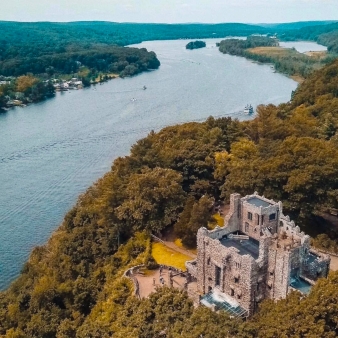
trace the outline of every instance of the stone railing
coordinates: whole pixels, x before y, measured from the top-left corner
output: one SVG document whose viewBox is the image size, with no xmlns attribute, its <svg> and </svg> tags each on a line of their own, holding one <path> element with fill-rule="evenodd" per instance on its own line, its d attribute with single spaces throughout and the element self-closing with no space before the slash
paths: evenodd
<svg viewBox="0 0 338 338">
<path fill-rule="evenodd" d="M 190 261 L 186 261 L 185 264 L 186 267 L 188 272 L 195 278 L 197 278 L 197 269 L 196 260 L 192 260 Z"/>
<path fill-rule="evenodd" d="M 141 265 L 135 266 L 129 269 L 125 272 L 123 276 L 129 278 L 133 282 L 134 286 L 134 295 L 140 299 L 139 287 L 139 283 L 135 275 L 136 271 L 140 268 L 145 266 L 143 264 Z"/>
<path fill-rule="evenodd" d="M 316 250 L 317 252 L 325 254 L 331 256 L 338 257 L 338 254 L 336 253 L 323 250 L 324 249 L 315 248 L 315 252 Z M 313 251 L 313 249 L 312 247 L 310 251 Z"/>
<path fill-rule="evenodd" d="M 167 265 L 160 264 L 162 265 L 159 266 L 165 269 L 173 271 L 175 273 L 183 273 L 185 272 L 180 269 Z"/>
</svg>

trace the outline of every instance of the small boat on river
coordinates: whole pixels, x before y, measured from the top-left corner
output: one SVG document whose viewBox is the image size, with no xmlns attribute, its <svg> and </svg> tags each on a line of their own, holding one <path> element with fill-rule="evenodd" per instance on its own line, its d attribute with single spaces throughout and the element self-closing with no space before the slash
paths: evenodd
<svg viewBox="0 0 338 338">
<path fill-rule="evenodd" d="M 244 111 L 245 114 L 253 114 L 254 112 L 254 110 L 251 104 L 249 104 L 245 106 Z"/>
<path fill-rule="evenodd" d="M 147 88 L 144 84 L 143 89 L 144 90 L 148 89 Z"/>
</svg>

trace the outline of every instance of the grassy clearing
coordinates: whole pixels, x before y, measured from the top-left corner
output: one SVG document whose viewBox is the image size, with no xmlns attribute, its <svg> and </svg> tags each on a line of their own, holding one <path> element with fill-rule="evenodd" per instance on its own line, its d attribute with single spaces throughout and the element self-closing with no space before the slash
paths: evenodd
<svg viewBox="0 0 338 338">
<path fill-rule="evenodd" d="M 326 56 L 327 58 L 327 51 L 310 51 L 303 54 L 307 54 L 305 55 L 309 56 L 313 58 L 318 59 L 320 60 L 325 58 Z"/>
<path fill-rule="evenodd" d="M 153 243 L 152 246 L 152 255 L 158 264 L 160 264 L 169 265 L 185 271 L 185 262 L 189 260 L 192 260 L 192 258 L 188 256 L 175 251 L 167 247 L 161 243 Z"/>
<path fill-rule="evenodd" d="M 270 56 L 288 56 L 292 55 L 295 56 L 300 54 L 300 53 L 293 49 L 288 48 L 276 47 L 255 47 L 257 48 L 253 48 L 247 49 L 247 51 L 253 54 L 263 55 Z"/>
</svg>

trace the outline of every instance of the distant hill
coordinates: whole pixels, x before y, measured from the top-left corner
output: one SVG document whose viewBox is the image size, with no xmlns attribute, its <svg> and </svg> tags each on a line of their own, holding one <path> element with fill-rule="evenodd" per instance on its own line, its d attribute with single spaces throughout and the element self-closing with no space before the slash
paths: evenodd
<svg viewBox="0 0 338 338">
<path fill-rule="evenodd" d="M 123 46 L 149 40 L 186 39 L 199 38 L 224 37 L 232 35 L 241 36 L 245 36 L 253 34 L 263 34 L 267 32 L 266 28 L 260 27 L 256 25 L 249 25 L 236 23 L 214 24 L 150 24 L 128 23 L 100 22 L 84 22 L 54 23 L 44 22 L 34 23 L 0 22 L 0 29 L 1 33 L 0 40 L 0 55 L 1 60 L 9 47 L 14 45 L 24 49 L 20 54 L 28 54 L 25 50 L 27 47 L 35 49 L 35 53 L 44 53 L 65 47 L 70 44 L 77 44 L 86 45 L 94 43 L 113 44 Z"/>
<path fill-rule="evenodd" d="M 286 41 L 305 40 L 310 40 L 315 41 L 328 47 L 329 52 L 338 53 L 338 22 L 335 23 L 324 25 L 309 26 L 298 29 L 283 32 L 278 34 L 278 37 L 282 40 Z"/>
<path fill-rule="evenodd" d="M 302 21 L 298 22 L 282 23 L 271 23 L 267 24 L 263 23 L 258 25 L 269 29 L 273 28 L 279 30 L 293 30 L 311 26 L 322 26 L 338 22 L 338 20 L 335 21 L 332 20 L 328 21 Z"/>
<path fill-rule="evenodd" d="M 259 26 L 233 23 L 223 24 L 148 24 L 104 22 L 81 22 L 59 23 L 42 22 L 32 23 L 8 22 L 0 21 L 0 75 L 19 75 L 29 72 L 35 74 L 39 74 L 51 66 L 60 69 L 60 65 L 41 63 L 40 61 L 36 62 L 37 58 L 44 58 L 44 60 L 59 60 L 62 55 L 67 55 L 69 64 L 79 61 L 74 55 L 92 50 L 105 49 L 115 46 L 125 46 L 138 43 L 147 40 L 161 40 L 218 37 L 223 37 L 231 35 L 242 36 L 266 33 L 266 29 Z M 97 62 L 106 63 L 106 57 L 97 60 Z M 80 62 L 86 65 L 88 62 Z"/>
</svg>

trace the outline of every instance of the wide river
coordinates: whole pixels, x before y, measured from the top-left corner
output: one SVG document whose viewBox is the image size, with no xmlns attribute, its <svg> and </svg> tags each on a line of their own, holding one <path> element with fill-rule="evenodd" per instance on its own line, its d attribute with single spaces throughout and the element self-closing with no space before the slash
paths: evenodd
<svg viewBox="0 0 338 338">
<path fill-rule="evenodd" d="M 294 81 L 273 71 L 269 65 L 262 66 L 242 58 L 220 54 L 214 44 L 219 40 L 207 40 L 207 48 L 191 51 L 185 50 L 185 40 L 147 42 L 137 45 L 156 52 L 161 62 L 161 69 L 141 74 L 133 78 L 117 79 L 88 89 L 58 93 L 55 98 L 23 108 L 17 108 L 0 115 L 0 188 L 0 289 L 4 289 L 15 279 L 33 247 L 44 243 L 61 222 L 65 214 L 76 201 L 78 195 L 86 190 L 92 183 L 109 170 L 115 157 L 127 155 L 132 144 L 152 130 L 158 130 L 165 126 L 190 121 L 200 121 L 210 116 L 231 116 L 241 119 L 250 118 L 242 113 L 244 106 L 249 103 L 253 105 L 286 102 L 297 85 Z M 147 89 L 141 90 L 145 84 Z"/>
</svg>

